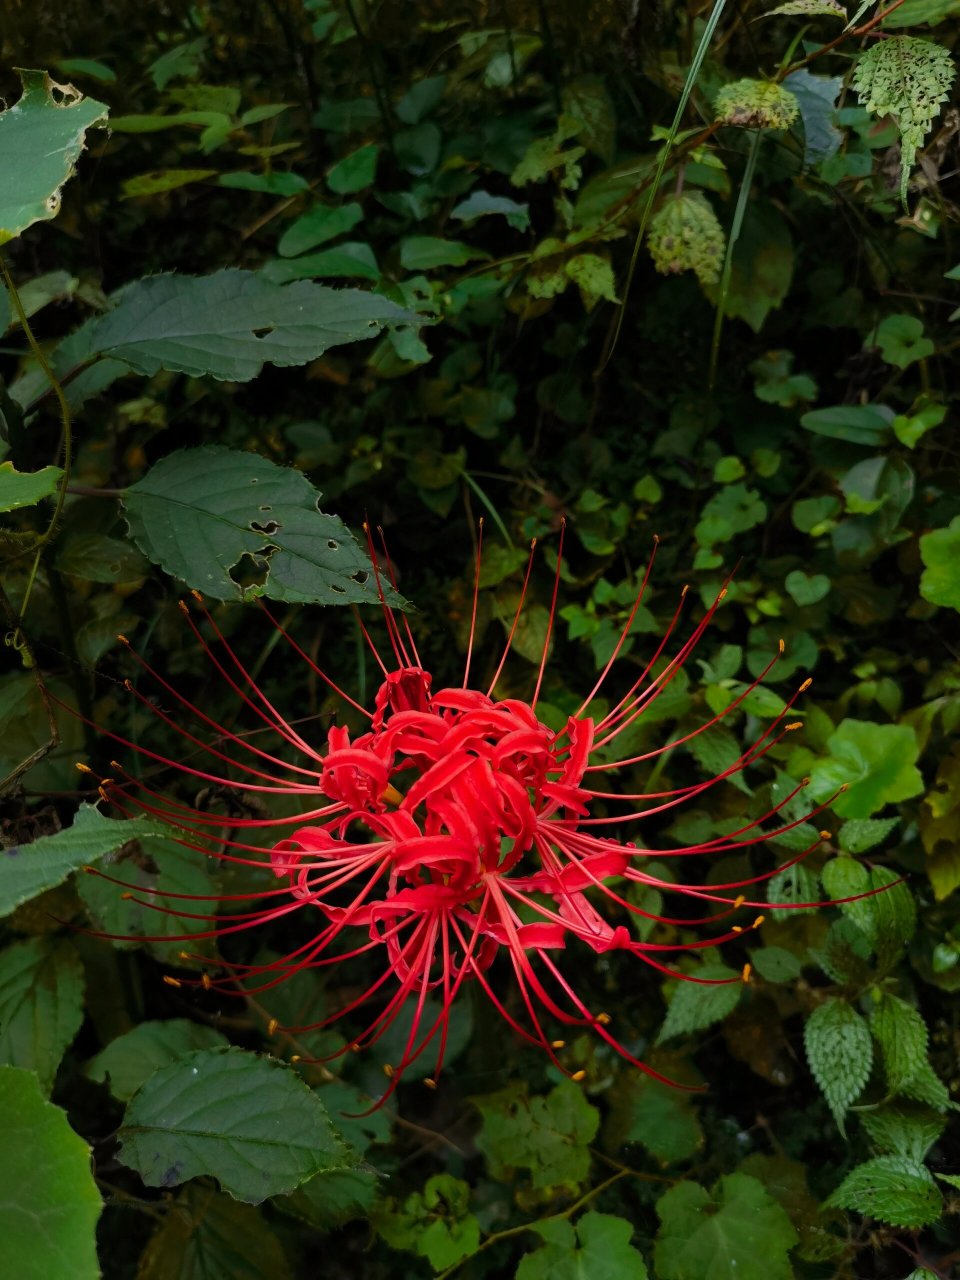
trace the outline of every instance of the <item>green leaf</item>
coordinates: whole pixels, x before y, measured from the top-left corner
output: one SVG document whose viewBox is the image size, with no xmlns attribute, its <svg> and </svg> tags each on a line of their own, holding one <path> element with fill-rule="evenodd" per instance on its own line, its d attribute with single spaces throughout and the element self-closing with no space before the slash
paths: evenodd
<svg viewBox="0 0 960 1280">
<path fill-rule="evenodd" d="M 948 18 L 960 15 L 960 0 L 904 0 L 903 4 L 883 20 L 883 29 L 908 28 L 923 24 L 936 25 Z"/>
<path fill-rule="evenodd" d="M 252 1204 L 290 1191 L 321 1170 L 347 1167 L 353 1162 L 333 1129 L 321 1101 L 294 1072 L 277 1061 L 235 1048 L 199 1050 L 155 1072 L 133 1097 L 120 1130 L 120 1161 L 137 1171 L 148 1186 L 168 1188 L 199 1176 L 213 1176 L 235 1198 Z"/>
<path fill-rule="evenodd" d="M 222 174 L 218 180 L 218 185 L 228 189 L 242 190 L 281 197 L 290 197 L 299 195 L 309 190 L 309 185 L 306 179 L 295 173 L 276 173 L 262 174 L 243 171 Z"/>
<path fill-rule="evenodd" d="M 897 1155 L 884 1155 L 868 1161 L 852 1170 L 825 1202 L 825 1206 L 851 1209 L 894 1226 L 918 1228 L 936 1221 L 942 1210 L 942 1197 L 932 1176 L 922 1164 Z"/>
<path fill-rule="evenodd" d="M 929 403 L 924 405 L 915 413 L 897 415 L 894 419 L 892 425 L 894 433 L 899 441 L 909 449 L 914 449 L 921 439 L 931 430 L 940 425 L 946 417 L 947 409 L 945 405 L 936 403 Z"/>
<path fill-rule="evenodd" d="M 881 1048 L 889 1093 L 897 1093 L 916 1076 L 927 1062 L 927 1027 L 920 1013 L 902 1000 L 888 993 L 883 993 L 871 1012 L 870 1027 Z"/>
<path fill-rule="evenodd" d="M 877 1110 L 866 1109 L 862 1112 L 860 1118 L 870 1137 L 871 1141 L 881 1154 L 899 1155 L 918 1164 L 922 1163 L 928 1151 L 941 1136 L 947 1126 L 944 1117 L 926 1109 L 902 1106 L 881 1105 Z"/>
<path fill-rule="evenodd" d="M 191 587 L 219 600 L 240 599 L 263 595 L 291 602 L 337 604 L 376 602 L 379 598 L 369 559 L 341 520 L 318 510 L 320 495 L 299 470 L 281 467 L 257 455 L 212 445 L 169 453 L 124 494 L 124 507 L 132 538 L 148 558 Z M 245 557 L 267 570 L 262 586 L 243 588 L 229 573 Z M 395 592 L 385 587 L 384 594 L 394 605 L 400 601 Z"/>
<path fill-rule="evenodd" d="M 923 336 L 924 330 L 923 322 L 917 317 L 904 314 L 896 314 L 885 317 L 866 339 L 865 345 L 878 347 L 885 362 L 901 369 L 908 367 L 911 363 L 932 355 L 936 347 L 930 339 Z"/>
<path fill-rule="evenodd" d="M 476 1139 L 477 1148 L 486 1156 L 492 1177 L 497 1180 L 509 1181 L 511 1171 L 518 1168 L 528 1170 L 534 1188 L 578 1188 L 587 1175 L 590 1164 L 588 1145 L 595 1137 L 599 1123 L 599 1112 L 586 1101 L 580 1088 L 574 1082 L 564 1081 L 545 1096 L 528 1097 L 526 1084 L 513 1085 L 492 1094 L 472 1099 L 483 1119 L 483 1127 Z"/>
<path fill-rule="evenodd" d="M 800 570 L 794 570 L 786 575 L 784 586 L 797 605 L 804 607 L 817 603 L 829 593 L 831 586 L 830 580 L 826 575 L 820 574 L 809 575 Z"/>
<path fill-rule="evenodd" d="M 773 983 L 789 983 L 794 981 L 802 972 L 802 963 L 794 953 L 778 946 L 770 946 L 756 949 L 750 952 L 751 963 L 761 978 Z"/>
<path fill-rule="evenodd" d="M 670 1003 L 664 1023 L 657 1038 L 658 1044 L 674 1036 L 702 1029 L 722 1020 L 733 1010 L 739 1001 L 742 990 L 741 975 L 721 964 L 708 964 L 695 971 L 694 977 L 708 980 L 707 982 L 679 981 Z"/>
<path fill-rule="evenodd" d="M 49 1094 L 63 1054 L 76 1036 L 83 1019 L 84 978 L 82 964 L 70 942 L 33 938 L 10 946 L 0 953 L 0 1062 L 36 1071 L 42 1091 Z"/>
<path fill-rule="evenodd" d="M 183 187 L 215 176 L 217 171 L 212 169 L 190 168 L 181 168 L 147 172 L 125 180 L 122 184 L 121 191 L 123 199 L 149 197 Z"/>
<path fill-rule="evenodd" d="M 913 36 L 894 36 L 870 44 L 861 51 L 854 68 L 854 87 L 867 110 L 879 117 L 894 116 L 901 134 L 901 200 L 906 203 L 908 181 L 917 153 L 940 110 L 940 105 L 948 99 L 956 71 L 949 51 L 936 43 Z"/>
<path fill-rule="evenodd" d="M 811 771 L 810 793 L 818 801 L 828 800 L 843 785 L 849 789 L 832 801 L 832 808 L 840 817 L 862 819 L 889 805 L 920 795 L 924 789 L 923 778 L 916 766 L 920 749 L 914 729 L 906 725 L 887 725 L 860 720 L 844 719 L 827 742 L 828 758 L 817 762 Z"/>
<path fill-rule="evenodd" d="M 117 78 L 115 72 L 107 65 L 99 60 L 86 58 L 70 58 L 61 60 L 55 64 L 58 72 L 65 75 L 72 75 L 87 76 L 103 83 L 115 83 Z"/>
<path fill-rule="evenodd" d="M 405 269 L 413 271 L 423 271 L 442 266 L 460 266 L 477 259 L 489 259 L 489 253 L 461 241 L 448 240 L 432 236 L 410 236 L 400 241 L 400 262 Z"/>
<path fill-rule="evenodd" d="M 16 907 L 64 881 L 74 871 L 87 864 L 91 864 L 133 840 L 171 839 L 171 829 L 159 821 L 145 817 L 124 821 L 115 821 L 105 818 L 94 805 L 80 804 L 73 826 L 54 835 L 41 837 L 30 844 L 8 847 L 0 861 L 0 917 L 10 914 Z"/>
<path fill-rule="evenodd" d="M 355 290 L 336 290 L 304 281 L 281 287 L 252 272 L 228 268 L 208 276 L 157 275 L 140 280 L 120 292 L 116 307 L 95 323 L 90 339 L 93 351 L 118 359 L 143 374 L 152 375 L 162 369 L 232 381 L 247 381 L 257 376 L 267 362 L 284 368 L 309 362 L 333 346 L 373 338 L 387 323 L 419 323 L 417 317 L 376 294 Z"/>
<path fill-rule="evenodd" d="M 886 838 L 899 824 L 899 818 L 873 819 L 853 819 L 843 824 L 838 833 L 839 848 L 846 853 L 856 855 L 864 853 L 882 843 Z"/>
<path fill-rule="evenodd" d="M 428 1179 L 422 1192 L 415 1192 L 404 1201 L 401 1209 L 391 1200 L 371 1214 L 371 1226 L 392 1248 L 405 1250 L 426 1258 L 437 1272 L 454 1266 L 475 1252 L 479 1248 L 480 1230 L 476 1217 L 468 1211 L 470 1188 L 468 1184 L 444 1172 Z"/>
<path fill-rule="evenodd" d="M 33 1072 L 0 1065 L 0 1131 L 3 1135 L 4 1154 L 0 1166 L 0 1257 L 6 1275 L 17 1280 L 52 1280 L 56 1277 L 68 1277 L 72 1280 L 98 1280 L 101 1274 L 96 1252 L 96 1225 L 103 1204 L 91 1171 L 91 1150 L 72 1129 L 63 1110 L 44 1100 Z"/>
<path fill-rule="evenodd" d="M 85 1065 L 84 1072 L 91 1080 L 108 1083 L 112 1096 L 127 1102 L 155 1071 L 198 1050 L 225 1047 L 228 1042 L 222 1034 L 213 1028 L 184 1019 L 172 1019 L 165 1021 L 146 1021 L 115 1039 Z"/>
<path fill-rule="evenodd" d="M 375 178 L 377 162 L 380 148 L 377 144 L 368 144 L 351 153 L 338 162 L 328 171 L 326 181 L 330 190 L 338 194 L 352 194 L 371 186 Z"/>
<path fill-rule="evenodd" d="M 931 603 L 960 611 L 960 514 L 951 521 L 950 525 L 920 537 L 920 552 L 925 568 L 920 581 L 920 594 Z"/>
<path fill-rule="evenodd" d="M 363 220 L 363 209 L 356 202 L 334 207 L 320 205 L 304 214 L 289 226 L 278 243 L 277 252 L 283 257 L 292 257 L 346 234 Z"/>
<path fill-rule="evenodd" d="M 627 1072 L 618 1078 L 611 1093 L 611 1114 L 605 1133 L 618 1147 L 628 1143 L 639 1143 L 665 1166 L 690 1159 L 703 1145 L 703 1132 L 691 1104 L 692 1095 L 638 1072 Z"/>
<path fill-rule="evenodd" d="M 866 1022 L 847 1001 L 837 998 L 829 998 L 815 1009 L 804 1026 L 804 1045 L 811 1070 L 841 1131 L 846 1111 L 852 1102 L 859 1096 L 869 1077 L 873 1056 L 872 1041 Z"/>
<path fill-rule="evenodd" d="M 757 491 L 741 483 L 734 483 L 725 486 L 711 497 L 702 509 L 701 517 L 695 528 L 695 537 L 700 546 L 707 547 L 726 542 L 737 533 L 745 532 L 763 522 L 768 509 Z"/>
<path fill-rule="evenodd" d="M 564 264 L 564 272 L 579 288 L 584 307 L 589 313 L 600 299 L 617 303 L 615 279 L 611 265 L 607 260 L 595 253 L 582 253 L 569 258 Z"/>
<path fill-rule="evenodd" d="M 53 496 L 58 490 L 63 473 L 62 468 L 51 465 L 45 467 L 38 471 L 24 473 L 17 471 L 12 462 L 7 461 L 0 464 L 0 511 L 5 512 L 36 505 L 42 499 Z"/>
<path fill-rule="evenodd" d="M 273 1202 L 277 1208 L 320 1230 L 330 1230 L 358 1218 L 369 1220 L 380 1191 L 380 1180 L 375 1170 L 366 1166 L 355 1169 L 333 1170 L 319 1173 L 287 1196 L 276 1197 Z"/>
<path fill-rule="evenodd" d="M 656 270 L 662 274 L 672 274 L 692 270 L 701 284 L 712 284 L 718 280 L 726 243 L 726 237 L 710 203 L 702 193 L 694 191 L 668 197 L 651 219 L 647 236 L 647 246 Z"/>
<path fill-rule="evenodd" d="M 346 241 L 327 249 L 294 258 L 269 262 L 262 268 L 261 275 L 272 283 L 282 284 L 301 279 L 363 279 L 375 282 L 381 279 L 380 268 L 370 246 L 362 242 Z M 415 329 L 389 329 L 387 337 L 392 340 L 419 341 Z"/>
<path fill-rule="evenodd" d="M 59 85 L 40 70 L 19 70 L 23 93 L 18 103 L 0 113 L 0 245 L 4 244 L 38 221 L 51 219 L 59 212 L 62 187 L 73 173 L 75 164 L 84 146 L 86 129 L 107 119 L 107 106 L 91 98 L 86 98 L 70 85 Z"/>
<path fill-rule="evenodd" d="M 577 1221 L 575 1229 L 566 1221 L 548 1218 L 533 1228 L 545 1239 L 544 1245 L 523 1257 L 516 1273 L 516 1280 L 648 1280 L 648 1272 L 642 1256 L 630 1243 L 634 1229 L 632 1223 L 618 1216 L 589 1211 Z"/>
<path fill-rule="evenodd" d="M 841 18 L 846 21 L 847 13 L 842 4 L 837 0 L 786 0 L 788 1 L 766 11 L 762 16 L 766 17 L 778 15 L 811 17 L 820 16 L 827 16 Z"/>
<path fill-rule="evenodd" d="M 657 1201 L 656 1209 L 661 1222 L 655 1246 L 654 1263 L 658 1280 L 728 1280 L 735 1275 L 738 1280 L 794 1280 L 788 1254 L 799 1238 L 786 1213 L 757 1179 L 739 1172 L 721 1178 L 711 1192 L 693 1181 L 680 1182 Z"/>
<path fill-rule="evenodd" d="M 799 105 L 795 95 L 776 81 L 741 79 L 722 88 L 715 98 L 715 120 L 722 125 L 761 129 L 787 129 L 799 116 Z"/>
<path fill-rule="evenodd" d="M 820 435 L 857 444 L 879 446 L 890 438 L 892 415 L 885 406 L 860 405 L 840 405 L 809 411 L 801 416 L 801 424 L 805 429 Z"/>
<path fill-rule="evenodd" d="M 163 1224 L 152 1236 L 139 1262 L 136 1280 L 227 1280 L 289 1280 L 291 1272 L 281 1244 L 255 1208 L 238 1202 L 206 1186 L 188 1186 L 168 1207 Z"/>
<path fill-rule="evenodd" d="M 526 231 L 530 225 L 529 204 L 517 202 L 506 197 L 493 195 L 483 190 L 477 189 L 452 209 L 450 217 L 455 220 L 471 223 L 481 217 L 493 215 L 502 215 L 510 226 L 519 231 Z"/>
</svg>

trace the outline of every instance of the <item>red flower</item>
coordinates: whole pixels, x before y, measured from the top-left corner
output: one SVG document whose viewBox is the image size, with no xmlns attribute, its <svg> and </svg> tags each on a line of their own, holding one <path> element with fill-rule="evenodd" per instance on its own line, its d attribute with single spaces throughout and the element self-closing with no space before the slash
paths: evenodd
<svg viewBox="0 0 960 1280">
<path fill-rule="evenodd" d="M 331 727 L 319 750 L 267 699 L 201 603 L 200 612 L 216 641 L 209 645 L 186 603 L 180 606 L 220 679 L 297 760 L 293 763 L 214 720 L 136 659 L 216 739 L 209 743 L 128 686 L 144 704 L 211 761 L 209 769 L 166 758 L 114 735 L 124 745 L 200 781 L 263 797 L 295 797 L 304 808 L 296 817 L 222 817 L 162 796 L 115 765 L 119 777 L 104 781 L 100 793 L 124 812 L 139 808 L 176 826 L 183 843 L 229 863 L 270 867 L 282 886 L 256 894 L 256 909 L 223 918 L 170 905 L 164 909 L 200 926 L 181 939 L 217 938 L 302 911 L 317 922 L 311 939 L 280 960 L 261 966 L 224 961 L 198 985 L 225 991 L 264 992 L 301 969 L 337 965 L 363 953 L 383 952 L 383 973 L 346 1007 L 310 1027 L 285 1028 L 298 1035 L 372 1003 L 377 1011 L 352 1049 L 376 1043 L 408 1002 L 413 1006 L 409 1034 L 386 1097 L 408 1066 L 433 1043 L 436 1078 L 442 1066 L 451 1007 L 465 981 L 475 981 L 518 1035 L 542 1048 L 557 1066 L 559 1042 L 543 1022 L 591 1028 L 636 1067 L 665 1079 L 630 1053 L 609 1029 L 609 1015 L 591 1012 L 557 962 L 579 944 L 595 952 L 624 951 L 662 973 L 705 984 L 721 981 L 678 972 L 665 962 L 674 953 L 718 945 L 743 932 L 737 925 L 699 941 L 638 941 L 629 916 L 677 928 L 718 921 L 743 907 L 758 908 L 748 891 L 801 860 L 818 842 L 767 872 L 723 884 L 664 879 L 653 870 L 657 857 L 684 859 L 743 850 L 799 825 L 827 805 L 776 826 L 778 815 L 800 789 L 731 834 L 679 849 L 652 849 L 641 844 L 644 820 L 695 798 L 756 762 L 795 727 L 785 719 L 803 684 L 784 709 L 732 765 L 708 781 L 663 791 L 628 793 L 616 789 L 617 777 L 696 737 L 736 709 L 778 658 L 726 709 L 693 731 L 643 754 L 608 761 L 613 743 L 661 696 L 698 643 L 725 594 L 722 590 L 687 639 L 666 656 L 679 623 L 683 599 L 650 661 L 598 721 L 588 711 L 608 681 L 644 596 L 653 557 L 612 656 L 582 704 L 557 733 L 536 714 L 557 603 L 559 563 L 542 657 L 530 701 L 494 696 L 521 616 L 533 559 L 533 550 L 503 656 L 486 690 L 469 686 L 479 580 L 479 552 L 470 640 L 462 686 L 436 690 L 421 664 L 407 619 L 383 605 L 392 663 L 386 666 L 362 622 L 360 628 L 383 673 L 372 711 L 365 709 L 319 669 L 282 627 L 282 636 L 315 674 L 368 723 L 354 739 L 346 727 Z M 655 915 L 629 899 L 630 883 L 699 900 L 709 908 L 700 920 Z M 519 1000 L 506 1001 L 491 966 L 499 956 L 512 968 Z M 242 839 L 249 828 L 273 828 L 278 835 L 267 862 L 261 848 Z M 440 1014 L 427 1013 L 430 993 L 439 995 Z"/>
</svg>

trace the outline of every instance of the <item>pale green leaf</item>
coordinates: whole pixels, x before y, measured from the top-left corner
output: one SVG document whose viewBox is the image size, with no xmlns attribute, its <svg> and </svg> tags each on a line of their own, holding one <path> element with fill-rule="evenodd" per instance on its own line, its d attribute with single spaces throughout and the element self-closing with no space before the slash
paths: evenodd
<svg viewBox="0 0 960 1280">
<path fill-rule="evenodd" d="M 854 1210 L 894 1226 L 918 1228 L 936 1221 L 942 1210 L 942 1196 L 929 1172 L 921 1163 L 896 1155 L 883 1155 L 856 1166 L 825 1202 L 827 1206 Z"/>
<path fill-rule="evenodd" d="M 103 1205 L 92 1173 L 90 1148 L 72 1129 L 64 1112 L 43 1099 L 33 1072 L 0 1065 L 0 1131 L 3 1135 L 3 1158 L 0 1162 L 0 1272 L 12 1280 L 98 1280 L 101 1274 L 96 1251 L 96 1225 Z"/>
<path fill-rule="evenodd" d="M 634 1230 L 633 1225 L 623 1218 L 590 1210 L 579 1219 L 574 1230 L 565 1222 L 556 1233 L 556 1220 L 548 1220 L 539 1227 L 533 1227 L 546 1240 L 542 1246 L 524 1256 L 516 1273 L 516 1280 L 648 1280 L 648 1272 L 642 1256 L 630 1243 Z"/>
<path fill-rule="evenodd" d="M 868 1079 L 873 1057 L 872 1040 L 865 1020 L 847 1001 L 837 998 L 829 998 L 815 1009 L 804 1026 L 804 1043 L 811 1070 L 842 1132 L 844 1116 L 849 1106 L 861 1093 Z"/>
<path fill-rule="evenodd" d="M 702 1029 L 722 1020 L 733 1010 L 739 1001 L 742 990 L 741 976 L 721 964 L 708 964 L 695 971 L 692 977 L 703 981 L 680 980 L 668 1008 L 665 1020 L 656 1042 L 661 1043 L 671 1037 Z"/>
<path fill-rule="evenodd" d="M 63 473 L 62 468 L 51 465 L 47 466 L 36 472 L 18 472 L 12 462 L 7 461 L 0 464 L 0 511 L 5 512 L 36 505 L 42 499 L 53 496 L 57 492 Z"/>
<path fill-rule="evenodd" d="M 128 1101 L 153 1072 L 197 1050 L 224 1047 L 229 1043 L 220 1032 L 211 1027 L 184 1019 L 172 1019 L 165 1021 L 146 1021 L 116 1038 L 85 1065 L 85 1073 L 90 1079 L 108 1084 L 111 1094 L 122 1101 Z"/>
<path fill-rule="evenodd" d="M 53 218 L 59 212 L 61 188 L 73 173 L 75 164 L 84 146 L 84 136 L 87 129 L 106 120 L 108 110 L 105 104 L 84 96 L 70 85 L 59 85 L 42 71 L 24 69 L 19 72 L 24 92 L 18 102 L 0 113 L 0 246 L 36 222 Z"/>
<path fill-rule="evenodd" d="M 0 953 L 0 1062 L 36 1071 L 43 1092 L 50 1092 L 61 1059 L 80 1027 L 83 1017 L 84 976 L 80 959 L 71 943 L 43 938 L 32 938 L 8 947 Z"/>
</svg>

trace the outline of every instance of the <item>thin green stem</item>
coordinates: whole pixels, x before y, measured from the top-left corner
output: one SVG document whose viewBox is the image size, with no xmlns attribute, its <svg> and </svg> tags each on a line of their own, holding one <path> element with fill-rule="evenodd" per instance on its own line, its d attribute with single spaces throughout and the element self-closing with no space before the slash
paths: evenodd
<svg viewBox="0 0 960 1280">
<path fill-rule="evenodd" d="M 707 22 L 688 71 L 669 133 L 661 151 L 658 165 L 645 203 L 620 301 L 617 320 L 607 352 L 600 366 L 601 371 L 612 357 L 620 336 L 628 298 L 637 265 L 640 249 L 667 164 L 688 103 L 707 52 L 726 5 L 726 0 L 715 0 L 713 9 Z"/>
<path fill-rule="evenodd" d="M 735 247 L 741 231 L 754 175 L 763 131 L 757 128 L 753 136 L 728 238 L 718 293 L 710 351 L 707 383 L 708 403 L 711 409 L 715 387 L 721 336 L 731 278 Z"/>
<path fill-rule="evenodd" d="M 21 622 L 26 611 L 39 568 L 42 550 L 55 534 L 63 509 L 72 467 L 72 416 L 62 387 L 33 332 L 4 257 L 0 253 L 0 271 L 16 313 L 35 358 L 46 376 L 57 399 L 61 415 L 63 472 L 58 487 L 53 514 L 46 530 L 38 537 L 34 546 L 35 554 L 20 607 L 18 618 Z"/>
</svg>

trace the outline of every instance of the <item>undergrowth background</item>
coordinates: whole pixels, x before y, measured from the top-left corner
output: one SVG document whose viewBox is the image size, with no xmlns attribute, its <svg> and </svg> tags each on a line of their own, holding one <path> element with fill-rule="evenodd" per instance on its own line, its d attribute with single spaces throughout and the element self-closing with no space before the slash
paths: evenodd
<svg viewBox="0 0 960 1280">
<path fill-rule="evenodd" d="M 764 1280 L 949 1276 L 958 1259 L 960 887 L 960 483 L 956 442 L 958 113 L 951 101 L 957 1 L 623 4 L 608 0 L 375 3 L 356 0 L 148 6 L 110 0 L 98 5 L 11 2 L 0 19 L 0 87 L 10 108 L 22 94 L 13 67 L 41 68 L 88 95 L 82 104 L 27 79 L 37 133 L 2 155 L 3 256 L 19 297 L 0 293 L 0 475 L 6 668 L 0 679 L 0 775 L 5 776 L 0 894 L 0 1107 L 5 1115 L 0 1197 L 9 1275 L 153 1280 L 418 1275 Z M 213 869 L 148 828 L 118 835 L 78 761 L 105 772 L 113 749 L 57 702 L 136 741 L 164 738 L 122 686 L 135 673 L 118 633 L 219 719 L 237 710 L 209 673 L 176 604 L 187 585 L 223 603 L 216 616 L 277 704 L 323 733 L 335 703 L 282 649 L 251 600 L 262 591 L 304 647 L 348 689 L 371 695 L 377 679 L 342 600 L 372 598 L 348 534 L 367 518 L 383 525 L 420 649 L 438 685 L 459 682 L 469 623 L 476 527 L 486 524 L 476 661 L 492 666 L 512 620 L 531 538 L 541 549 L 503 692 L 529 695 L 544 638 L 560 522 L 568 522 L 559 622 L 544 692 L 549 715 L 571 712 L 610 656 L 657 534 L 661 543 L 652 585 L 620 661 L 627 678 L 668 624 L 684 583 L 701 611 L 736 567 L 724 607 L 687 669 L 636 730 L 637 750 L 682 735 L 730 703 L 785 639 L 786 656 L 732 716 L 657 767 L 665 788 L 722 773 L 809 675 L 795 732 L 764 762 L 643 832 L 654 848 L 709 840 L 764 812 L 806 775 L 815 801 L 847 782 L 816 855 L 771 885 L 770 902 L 844 896 L 903 877 L 887 894 L 840 909 L 770 913 L 760 929 L 702 963 L 754 968 L 747 986 L 680 987 L 635 963 L 594 959 L 578 977 L 646 1061 L 707 1091 L 684 1094 L 659 1087 L 587 1036 L 565 1046 L 566 1081 L 479 1002 L 459 1002 L 447 1070 L 435 1091 L 410 1075 L 386 1108 L 359 1122 L 343 1116 L 378 1092 L 401 1035 L 325 1068 L 272 1066 L 304 1050 L 270 1026 L 334 1007 L 351 978 L 306 974 L 260 998 L 227 1002 L 162 982 L 184 968 L 177 943 L 111 943 L 83 932 L 155 933 L 158 921 L 80 869 L 97 859 L 158 892 L 223 892 Z M 170 1131 L 163 1171 L 139 1165 L 134 1138 L 159 1089 L 185 1090 L 199 1060 L 238 1113 L 197 1147 Z M 217 509 L 229 484 L 264 484 L 319 551 L 298 560 L 249 513 Z M 86 148 L 58 203 L 48 141 L 72 110 Z M 290 1150 L 230 1135 L 247 1109 L 279 1109 Z M 754 856 L 760 871 L 810 842 L 805 826 Z M 201 476 L 208 489 L 169 522 L 169 505 Z M 314 1036 L 305 1057 L 336 1048 L 343 1027 Z M 718 884 L 745 868 L 730 858 L 710 868 Z M 279 925 L 249 948 L 288 948 Z M 22 124 L 0 115 L 0 152 Z M 37 352 L 62 384 L 62 406 Z"/>
</svg>

